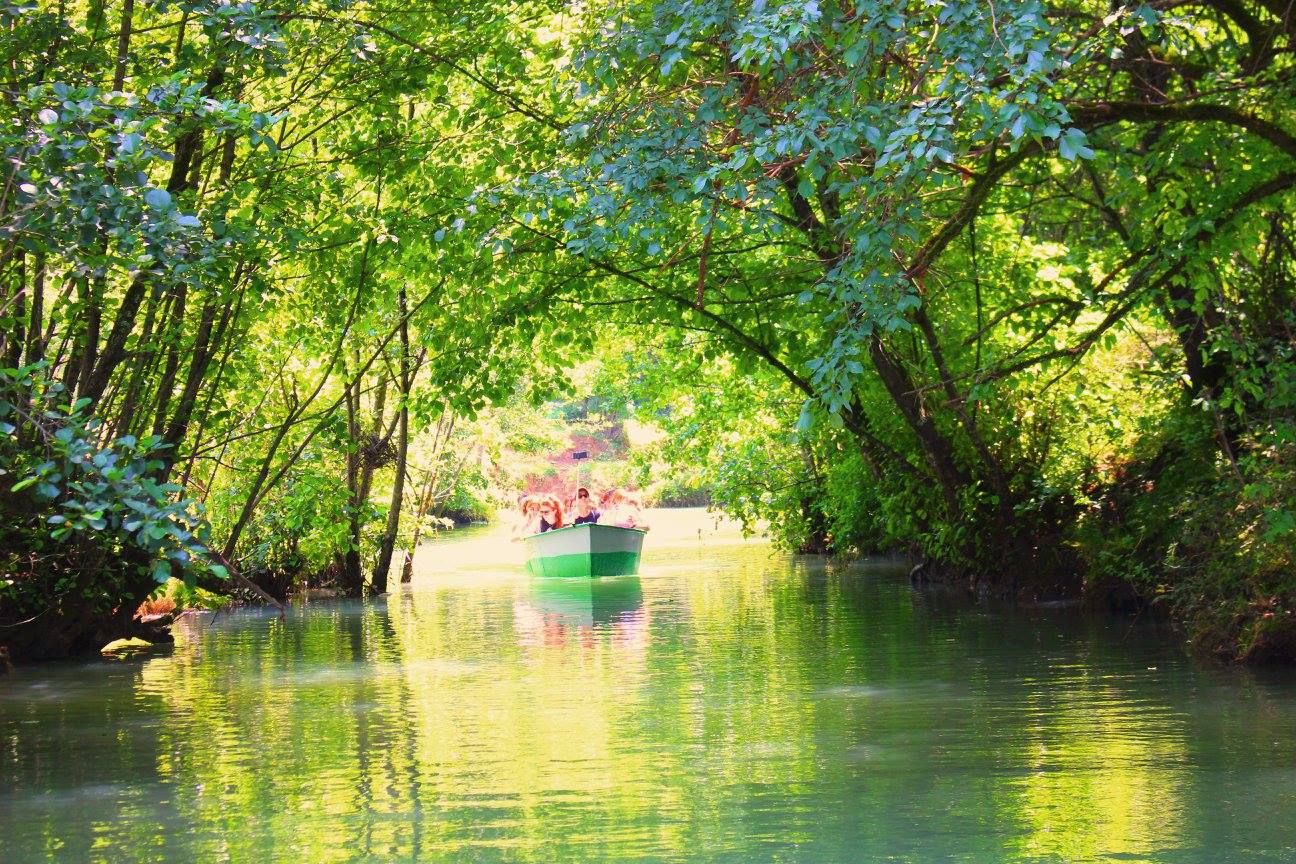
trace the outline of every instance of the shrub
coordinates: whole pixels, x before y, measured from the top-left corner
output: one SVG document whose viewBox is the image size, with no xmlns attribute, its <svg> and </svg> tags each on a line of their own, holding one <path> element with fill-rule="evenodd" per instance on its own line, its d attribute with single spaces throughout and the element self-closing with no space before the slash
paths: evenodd
<svg viewBox="0 0 1296 864">
<path fill-rule="evenodd" d="M 114 630 L 106 621 L 128 622 L 135 608 L 156 586 L 175 575 L 191 583 L 200 575 L 226 576 L 222 566 L 211 562 L 207 545 L 208 528 L 200 506 L 180 496 L 181 487 L 165 482 L 167 445 L 157 435 L 138 440 L 128 435 L 105 443 L 102 423 L 86 413 L 86 400 L 65 404 L 62 385 L 47 379 L 42 364 L 16 369 L 0 369 L 0 551 L 0 619 L 14 653 L 57 654 L 97 649 L 89 643 Z"/>
</svg>

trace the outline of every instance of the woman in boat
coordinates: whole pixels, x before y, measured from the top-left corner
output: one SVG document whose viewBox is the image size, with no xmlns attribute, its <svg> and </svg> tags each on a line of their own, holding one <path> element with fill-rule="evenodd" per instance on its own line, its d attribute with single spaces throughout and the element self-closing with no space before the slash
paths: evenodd
<svg viewBox="0 0 1296 864">
<path fill-rule="evenodd" d="M 617 487 L 607 494 L 601 517 L 601 524 L 607 524 L 625 528 L 636 528 L 647 532 L 649 527 L 643 517 L 641 499 L 637 493 Z"/>
<path fill-rule="evenodd" d="M 541 518 L 540 509 L 540 496 L 532 495 L 524 495 L 519 501 L 519 514 L 512 530 L 512 539 L 517 540 L 540 532 L 540 522 Z"/>
<path fill-rule="evenodd" d="M 574 525 L 598 523 L 601 514 L 596 508 L 587 488 L 581 487 L 577 489 L 572 509 L 575 515 L 573 522 Z"/>
<path fill-rule="evenodd" d="M 565 525 L 561 503 L 557 497 L 552 495 L 539 495 L 539 512 L 540 520 L 538 534 L 551 530 L 565 527 Z"/>
</svg>

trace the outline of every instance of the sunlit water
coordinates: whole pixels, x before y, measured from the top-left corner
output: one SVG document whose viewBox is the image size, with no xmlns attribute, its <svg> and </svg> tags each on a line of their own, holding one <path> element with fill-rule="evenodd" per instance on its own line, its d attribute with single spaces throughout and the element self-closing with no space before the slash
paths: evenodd
<svg viewBox="0 0 1296 864">
<path fill-rule="evenodd" d="M 249 610 L 187 625 L 174 651 L 140 660 L 26 668 L 0 680 L 0 861 L 6 862 L 695 861 L 871 862 L 1296 861 L 1296 679 L 1201 667 L 1188 659 L 1173 635 L 1128 622 L 1078 621 L 1073 610 L 988 611 L 914 595 L 895 564 L 837 565 L 779 554 L 696 511 L 657 513 L 640 578 L 599 581 L 583 590 L 530 579 L 499 531 L 474 529 L 422 549 L 413 586 L 382 602 L 297 605 L 285 618 Z"/>
</svg>

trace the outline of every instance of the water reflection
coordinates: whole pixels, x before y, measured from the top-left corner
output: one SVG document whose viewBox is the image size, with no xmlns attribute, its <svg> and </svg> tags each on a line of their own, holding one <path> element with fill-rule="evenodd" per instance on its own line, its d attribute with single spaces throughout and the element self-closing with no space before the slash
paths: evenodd
<svg viewBox="0 0 1296 864">
<path fill-rule="evenodd" d="M 525 577 L 506 543 L 472 537 L 424 551 L 414 588 L 377 603 L 310 604 L 280 618 L 251 612 L 193 620 L 173 654 L 123 664 L 46 667 L 0 681 L 0 861 L 519 861 L 588 860 L 1201 861 L 1296 859 L 1289 829 L 1296 811 L 1296 683 L 1195 668 L 1164 635 L 1124 623 L 1080 622 L 1064 610 L 991 613 L 931 602 L 909 592 L 897 564 L 849 566 L 779 556 L 732 533 L 697 537 L 697 513 L 656 518 L 641 578 L 567 584 Z"/>
<path fill-rule="evenodd" d="M 535 608 L 541 615 L 554 617 L 571 627 L 599 627 L 642 617 L 643 595 L 639 576 L 593 579 L 534 579 L 529 590 Z"/>
<path fill-rule="evenodd" d="M 637 576 L 597 579 L 563 579 L 533 578 L 528 597 L 514 604 L 514 627 L 522 646 L 554 645 L 576 640 L 591 646 L 598 632 L 606 632 L 616 643 L 646 648 L 649 636 L 649 616 L 643 605 L 643 593 Z"/>
</svg>

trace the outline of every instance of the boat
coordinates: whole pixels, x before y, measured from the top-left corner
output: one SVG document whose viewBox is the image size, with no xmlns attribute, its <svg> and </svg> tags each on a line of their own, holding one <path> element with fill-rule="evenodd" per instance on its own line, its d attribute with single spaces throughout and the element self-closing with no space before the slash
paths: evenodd
<svg viewBox="0 0 1296 864">
<path fill-rule="evenodd" d="M 637 574 L 644 534 L 644 530 L 589 523 L 551 530 L 526 537 L 524 541 L 528 558 L 527 567 L 532 575 L 541 577 L 580 578 L 633 575 Z"/>
</svg>

